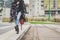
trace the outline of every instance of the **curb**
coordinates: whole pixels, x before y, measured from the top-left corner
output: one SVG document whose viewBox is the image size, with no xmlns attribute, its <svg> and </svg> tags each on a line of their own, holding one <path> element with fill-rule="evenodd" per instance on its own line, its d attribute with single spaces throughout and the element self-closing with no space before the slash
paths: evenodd
<svg viewBox="0 0 60 40">
<path fill-rule="evenodd" d="M 8 32 L 3 34 L 4 35 L 0 35 L 0 40 L 17 40 L 21 39 L 28 30 L 30 27 L 30 25 L 27 25 L 27 27 L 25 24 L 24 28 L 26 26 L 26 27 L 24 30 L 20 31 L 22 30 L 19 31 L 22 33 L 16 34 L 15 29 L 12 30 Z"/>
<path fill-rule="evenodd" d="M 17 40 L 21 40 L 21 39 L 25 34 L 31 27 L 30 25 L 30 27 L 25 30 L 27 31 L 25 31 L 19 36 Z"/>
</svg>

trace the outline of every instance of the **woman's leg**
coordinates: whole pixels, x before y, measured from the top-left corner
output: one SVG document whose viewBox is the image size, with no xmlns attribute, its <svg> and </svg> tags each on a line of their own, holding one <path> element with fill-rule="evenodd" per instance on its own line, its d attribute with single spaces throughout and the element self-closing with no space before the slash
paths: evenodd
<svg viewBox="0 0 60 40">
<path fill-rule="evenodd" d="M 19 26 L 18 28 L 19 23 L 20 19 L 19 21 L 21 14 L 21 12 L 19 12 L 16 19 L 16 28 L 15 28 L 17 32 L 18 35 L 19 31 Z"/>
<path fill-rule="evenodd" d="M 18 25 L 20 20 L 21 12 L 19 12 L 16 19 L 16 25 Z"/>
</svg>

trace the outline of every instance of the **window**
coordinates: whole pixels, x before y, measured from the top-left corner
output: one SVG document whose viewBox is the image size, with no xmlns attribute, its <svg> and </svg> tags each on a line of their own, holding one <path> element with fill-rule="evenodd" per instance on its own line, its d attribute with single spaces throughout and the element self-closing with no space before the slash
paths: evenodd
<svg viewBox="0 0 60 40">
<path fill-rule="evenodd" d="M 51 16 L 54 16 L 56 13 L 56 11 L 50 11 Z M 45 11 L 45 15 L 49 15 L 49 11 Z"/>
<path fill-rule="evenodd" d="M 34 5 L 31 6 L 34 7 Z"/>
<path fill-rule="evenodd" d="M 0 1 L 0 7 L 4 6 L 3 5 L 3 1 L 1 0 Z"/>
<path fill-rule="evenodd" d="M 38 0 L 38 1 L 39 1 L 40 0 Z"/>
<path fill-rule="evenodd" d="M 0 0 L 0 12 L 3 7 L 3 2 L 4 1 Z"/>
<path fill-rule="evenodd" d="M 44 7 L 44 5 L 41 5 L 41 7 Z"/>
<path fill-rule="evenodd" d="M 3 1 L 5 2 L 5 7 L 6 7 L 10 8 L 11 6 L 12 0 Z"/>
<path fill-rule="evenodd" d="M 56 13 L 56 11 L 51 11 L 51 16 L 54 16 Z"/>
<path fill-rule="evenodd" d="M 41 5 L 41 9 L 45 8 L 44 7 L 44 5 Z"/>
<path fill-rule="evenodd" d="M 41 9 L 45 8 L 44 7 L 44 0 L 41 0 Z"/>
<path fill-rule="evenodd" d="M 39 13 L 39 11 L 36 12 Z"/>
<path fill-rule="evenodd" d="M 1 13 L 3 9 L 3 2 L 4 1 L 0 0 L 0 16 L 2 16 L 2 13 Z"/>
<path fill-rule="evenodd" d="M 36 4 L 39 5 L 39 3 Z"/>
<path fill-rule="evenodd" d="M 39 7 L 36 8 L 39 9 Z"/>
<path fill-rule="evenodd" d="M 54 0 L 54 6 L 53 6 L 55 9 L 56 5 L 56 1 Z"/>
<path fill-rule="evenodd" d="M 59 9 L 58 14 L 60 14 L 60 10 Z"/>
<path fill-rule="evenodd" d="M 41 3 L 44 3 L 44 1 L 41 1 Z"/>
</svg>

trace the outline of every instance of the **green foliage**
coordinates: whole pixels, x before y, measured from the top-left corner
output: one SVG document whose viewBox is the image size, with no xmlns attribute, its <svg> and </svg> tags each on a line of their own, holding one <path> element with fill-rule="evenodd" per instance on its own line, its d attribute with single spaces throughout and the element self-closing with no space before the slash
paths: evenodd
<svg viewBox="0 0 60 40">
<path fill-rule="evenodd" d="M 54 24 L 56 22 L 52 22 L 44 21 L 46 22 L 40 21 L 36 21 L 34 22 L 32 21 L 29 23 L 34 24 Z"/>
<path fill-rule="evenodd" d="M 3 18 L 3 22 L 9 22 L 11 20 L 8 18 Z"/>
</svg>

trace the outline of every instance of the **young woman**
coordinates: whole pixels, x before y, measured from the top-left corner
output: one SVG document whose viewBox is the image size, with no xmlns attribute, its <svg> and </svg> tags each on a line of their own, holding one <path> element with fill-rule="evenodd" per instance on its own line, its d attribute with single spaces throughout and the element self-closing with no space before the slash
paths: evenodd
<svg viewBox="0 0 60 40">
<path fill-rule="evenodd" d="M 16 0 L 16 9 L 17 13 L 16 16 L 17 14 L 16 19 L 16 24 L 15 28 L 17 32 L 17 35 L 19 33 L 19 29 L 18 24 L 19 26 L 20 21 L 23 17 L 24 13 L 26 12 L 26 8 L 23 0 Z M 23 18 L 23 20 L 24 20 L 24 19 Z"/>
</svg>

